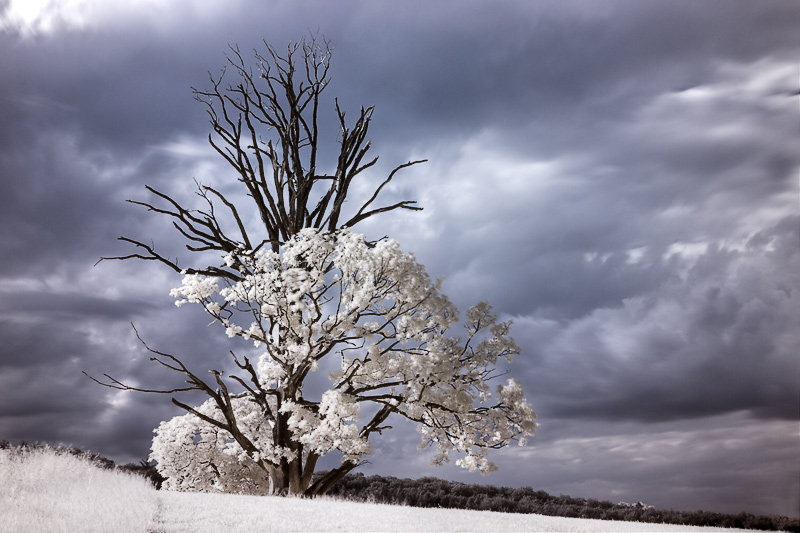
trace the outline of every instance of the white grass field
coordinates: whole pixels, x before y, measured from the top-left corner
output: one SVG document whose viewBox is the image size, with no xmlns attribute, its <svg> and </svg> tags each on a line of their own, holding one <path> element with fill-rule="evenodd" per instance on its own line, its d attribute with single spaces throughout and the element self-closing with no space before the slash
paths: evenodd
<svg viewBox="0 0 800 533">
<path fill-rule="evenodd" d="M 216 533 L 221 531 L 244 532 L 256 531 L 273 532 L 601 532 L 740 531 L 727 529 L 594 520 L 466 510 L 420 508 L 340 501 L 329 499 L 305 500 L 293 498 L 167 492 L 163 493 L 161 521 L 164 533 Z"/>
<path fill-rule="evenodd" d="M 11 533 L 83 532 L 92 533 L 147 531 L 153 524 L 154 514 L 158 504 L 158 494 L 146 478 L 95 467 L 86 460 L 69 455 L 56 455 L 51 451 L 39 451 L 21 456 L 0 449 L 0 531 Z"/>
<path fill-rule="evenodd" d="M 145 479 L 128 474 L 96 468 L 84 460 L 66 455 L 55 456 L 51 451 L 26 455 L 23 460 L 4 450 L 0 452 L 0 531 L 9 533 L 88 532 L 144 533 L 355 532 L 622 532 L 659 532 L 678 531 L 719 532 L 739 530 L 592 520 L 531 515 L 445 509 L 430 509 L 349 502 L 326 499 L 309 500 L 289 498 L 155 491 Z"/>
</svg>

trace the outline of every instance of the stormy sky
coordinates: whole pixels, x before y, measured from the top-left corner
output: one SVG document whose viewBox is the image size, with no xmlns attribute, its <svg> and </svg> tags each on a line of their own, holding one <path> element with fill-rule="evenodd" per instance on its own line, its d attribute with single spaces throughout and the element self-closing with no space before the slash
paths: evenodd
<svg viewBox="0 0 800 533">
<path fill-rule="evenodd" d="M 146 183 L 192 203 L 194 181 L 227 184 L 234 176 L 205 140 L 210 128 L 203 106 L 193 100 L 191 87 L 209 88 L 208 73 L 219 74 L 229 44 L 238 44 L 246 57 L 265 40 L 279 48 L 317 31 L 334 43 L 324 146 L 336 146 L 332 97 L 353 115 L 362 104 L 377 106 L 370 134 L 379 163 L 369 177 L 374 187 L 395 166 L 415 158 L 430 160 L 400 173 L 383 200 L 418 199 L 423 213 L 395 212 L 372 219 L 359 229 L 374 237 L 389 235 L 420 260 L 460 309 L 487 299 L 504 319 L 514 319 L 512 334 L 523 351 L 512 366 L 542 424 L 529 445 L 495 452 L 500 471 L 488 477 L 428 465 L 432 454 L 416 450 L 417 432 L 402 423 L 374 443 L 374 454 L 363 473 L 409 477 L 434 476 L 474 483 L 532 487 L 556 494 L 620 501 L 642 500 L 660 508 L 797 515 L 800 501 L 800 205 L 800 3 L 793 0 L 617 1 L 254 1 L 143 0 L 134 2 L 0 0 L 0 439 L 74 444 L 125 462 L 146 458 L 154 426 L 179 412 L 164 396 L 117 392 L 99 387 L 81 373 L 110 374 L 145 387 L 175 382 L 152 363 L 131 328 L 131 321 L 150 345 L 210 369 L 233 346 L 196 309 L 176 308 L 168 290 L 180 284 L 180 275 L 146 262 L 96 262 L 100 257 L 131 252 L 115 239 L 124 235 L 145 240 L 188 260 L 168 222 L 124 201 L 147 200 Z"/>
</svg>

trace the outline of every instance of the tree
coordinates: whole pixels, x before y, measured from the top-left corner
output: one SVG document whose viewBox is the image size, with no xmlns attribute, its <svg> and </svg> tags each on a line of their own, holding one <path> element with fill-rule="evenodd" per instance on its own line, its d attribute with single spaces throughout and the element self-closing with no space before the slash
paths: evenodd
<svg viewBox="0 0 800 533">
<path fill-rule="evenodd" d="M 216 251 L 218 263 L 183 267 L 145 242 L 126 237 L 119 238 L 138 247 L 132 255 L 102 258 L 155 260 L 184 275 L 182 285 L 171 292 L 179 304 L 200 304 L 229 335 L 254 343 L 251 357 L 229 353 L 240 374 L 227 376 L 211 368 L 212 379 L 204 379 L 177 356 L 149 348 L 152 360 L 185 377 L 187 386 L 167 390 L 133 387 L 110 377 L 101 384 L 119 389 L 166 394 L 201 390 L 209 399 L 200 406 L 191 406 L 173 396 L 172 402 L 188 412 L 158 427 L 152 455 L 171 488 L 320 495 L 361 463 L 370 450 L 369 439 L 387 429 L 389 416 L 401 416 L 418 423 L 423 446 L 438 448 L 434 463 L 441 464 L 454 449 L 464 454 L 456 464 L 485 474 L 495 469 L 486 452 L 533 434 L 535 415 L 513 378 L 492 390 L 491 381 L 501 375 L 496 363 L 520 352 L 508 334 L 510 323 L 499 323 L 489 304 L 481 303 L 468 310 L 464 337 L 446 335 L 458 319 L 458 312 L 417 261 L 388 238 L 370 242 L 350 228 L 371 216 L 398 209 L 420 210 L 412 200 L 374 208 L 377 197 L 398 171 L 422 161 L 410 161 L 393 169 L 355 213 L 344 217 L 343 207 L 354 179 L 376 164 L 378 158 L 364 159 L 371 145 L 366 139 L 374 108 L 362 108 L 354 124 L 348 127 L 337 100 L 334 105 L 339 124 L 339 151 L 333 175 L 318 173 L 318 113 L 321 94 L 328 84 L 330 45 L 311 38 L 289 46 L 284 56 L 266 43 L 266 55 L 256 53 L 256 76 L 235 47 L 228 59 L 238 82 L 223 88 L 224 71 L 208 91 L 194 90 L 196 98 L 207 106 L 213 132 L 208 141 L 236 172 L 258 214 L 257 225 L 215 187 L 197 185 L 205 210 L 189 210 L 165 193 L 146 187 L 161 203 L 132 202 L 169 217 L 197 258 Z M 329 389 L 320 394 L 304 387 L 307 377 L 321 366 L 331 368 Z M 320 477 L 313 476 L 318 458 L 333 451 L 342 454 L 341 464 Z M 233 230 L 222 222 L 226 214 Z"/>
</svg>

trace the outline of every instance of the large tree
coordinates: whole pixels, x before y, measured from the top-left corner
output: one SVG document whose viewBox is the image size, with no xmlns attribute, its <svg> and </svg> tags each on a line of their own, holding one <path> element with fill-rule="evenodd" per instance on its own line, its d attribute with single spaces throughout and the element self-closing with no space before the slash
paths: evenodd
<svg viewBox="0 0 800 533">
<path fill-rule="evenodd" d="M 376 207 L 377 197 L 399 170 L 422 161 L 411 161 L 394 168 L 349 215 L 343 210 L 353 180 L 375 165 L 377 157 L 369 158 L 367 134 L 374 108 L 363 108 L 350 126 L 337 101 L 333 101 L 338 125 L 338 151 L 332 173 L 324 174 L 320 163 L 319 100 L 329 81 L 330 46 L 312 37 L 290 45 L 283 54 L 265 43 L 266 53 L 255 53 L 255 68 L 250 68 L 237 48 L 232 48 L 227 67 L 236 83 L 223 85 L 228 74 L 212 77 L 210 90 L 194 90 L 196 98 L 206 106 L 212 127 L 209 142 L 234 170 L 248 197 L 247 211 L 213 186 L 198 185 L 204 208 L 191 210 L 165 193 L 147 186 L 157 202 L 132 202 L 171 218 L 175 228 L 188 241 L 186 246 L 199 261 L 216 251 L 216 260 L 184 267 L 146 242 L 127 237 L 119 238 L 137 247 L 133 254 L 102 259 L 141 259 L 161 262 L 184 276 L 182 285 L 171 292 L 178 304 L 199 303 L 229 335 L 254 343 L 245 352 L 226 354 L 240 373 L 227 376 L 215 368 L 206 379 L 182 358 L 147 347 L 152 360 L 184 376 L 187 385 L 171 389 L 149 389 L 131 386 L 108 376 L 103 384 L 120 389 L 167 394 L 201 390 L 209 400 L 195 407 L 173 396 L 172 402 L 189 413 L 160 424 L 153 443 L 153 455 L 172 488 L 201 490 L 213 486 L 223 490 L 320 495 L 360 463 L 370 450 L 369 439 L 387 429 L 390 416 L 401 416 L 418 423 L 423 447 L 436 446 L 435 464 L 446 461 L 451 450 L 463 453 L 458 465 L 485 473 L 495 470 L 486 453 L 532 434 L 536 417 L 513 378 L 493 389 L 490 382 L 502 374 L 497 367 L 498 359 L 509 359 L 520 351 L 508 335 L 509 323 L 499 323 L 489 304 L 481 303 L 468 310 L 463 336 L 448 336 L 447 331 L 458 322 L 458 312 L 411 254 L 404 254 L 394 240 L 369 241 L 349 228 L 372 216 L 397 209 L 421 210 L 412 200 Z M 324 391 L 303 389 L 309 374 L 321 367 L 329 370 L 329 388 Z M 341 453 L 341 464 L 321 476 L 313 476 L 319 457 L 332 452 Z"/>
</svg>

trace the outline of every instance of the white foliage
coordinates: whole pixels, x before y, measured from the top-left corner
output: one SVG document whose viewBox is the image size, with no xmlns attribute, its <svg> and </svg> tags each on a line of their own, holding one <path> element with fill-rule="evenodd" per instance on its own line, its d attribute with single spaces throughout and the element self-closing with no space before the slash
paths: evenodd
<svg viewBox="0 0 800 533">
<path fill-rule="evenodd" d="M 281 412 L 290 413 L 289 425 L 295 432 L 299 441 L 321 456 L 336 449 L 342 451 L 346 460 L 357 461 L 363 456 L 369 453 L 369 446 L 366 439 L 360 438 L 358 433 L 359 427 L 353 423 L 359 420 L 359 405 L 354 396 L 343 393 L 337 390 L 328 390 L 323 395 L 319 405 L 318 414 L 313 413 L 309 409 L 288 400 L 282 407 Z"/>
<path fill-rule="evenodd" d="M 362 235 L 346 230 L 328 234 L 304 228 L 277 252 L 240 250 L 225 257 L 225 264 L 237 268 L 241 281 L 219 285 L 221 278 L 185 275 L 182 286 L 170 291 L 179 304 L 198 303 L 223 326 L 227 335 L 251 341 L 262 352 L 254 368 L 251 389 L 234 402 L 239 429 L 259 448 L 261 464 L 248 457 L 223 428 L 225 421 L 212 399 L 196 409 L 221 423 L 219 428 L 191 414 L 162 423 L 157 431 L 152 457 L 162 464 L 171 489 L 234 488 L 239 480 L 225 480 L 225 475 L 256 476 L 258 488 L 265 486 L 256 470 L 266 471 L 297 451 L 322 455 L 337 450 L 343 454 L 343 461 L 357 462 L 369 452 L 368 440 L 388 415 L 395 413 L 420 423 L 421 447 L 434 446 L 439 450 L 434 463 L 445 462 L 453 449 L 465 454 L 457 464 L 472 471 L 490 472 L 496 468 L 487 458 L 487 450 L 501 447 L 533 433 L 535 415 L 515 380 L 493 390 L 489 383 L 501 358 L 508 360 L 520 350 L 508 335 L 510 323 L 498 323 L 490 305 L 482 302 L 468 310 L 464 338 L 446 334 L 458 320 L 458 311 L 411 254 L 403 254 L 396 241 L 387 239 L 368 244 Z M 340 358 L 341 368 L 329 374 L 330 387 L 317 402 L 303 397 L 302 382 L 326 355 Z M 288 441 L 273 442 L 275 422 L 283 415 L 291 436 Z M 361 421 L 361 407 L 365 402 L 377 406 L 379 415 Z M 263 402 L 267 396 L 273 403 L 273 408 Z"/>
<path fill-rule="evenodd" d="M 246 494 L 270 494 L 269 478 L 257 462 L 265 459 L 280 460 L 281 456 L 291 457 L 291 452 L 277 448 L 273 445 L 267 422 L 258 410 L 258 406 L 246 398 L 234 398 L 234 407 L 240 430 L 247 434 L 264 452 L 257 457 L 249 457 L 229 433 L 203 420 L 191 413 L 173 418 L 160 424 L 156 430 L 149 459 L 158 461 L 158 470 L 166 479 L 163 484 L 163 489 L 185 491 L 215 491 Z M 195 410 L 222 423 L 223 419 L 213 400 L 209 399 Z"/>
</svg>

